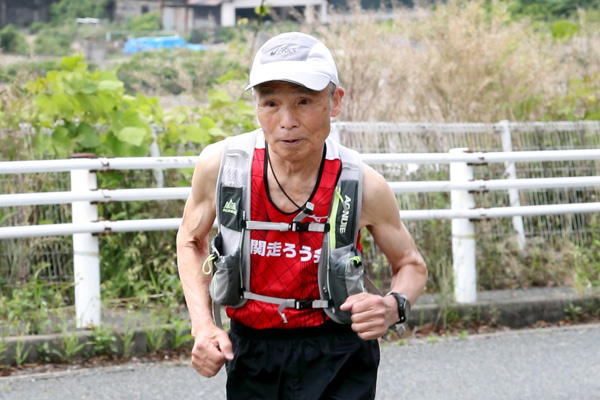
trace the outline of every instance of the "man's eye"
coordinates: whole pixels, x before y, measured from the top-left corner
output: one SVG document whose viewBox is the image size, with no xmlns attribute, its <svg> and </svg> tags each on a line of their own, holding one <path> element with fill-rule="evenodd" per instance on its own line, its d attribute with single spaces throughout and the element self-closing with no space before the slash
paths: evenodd
<svg viewBox="0 0 600 400">
<path fill-rule="evenodd" d="M 303 99 L 298 102 L 302 105 L 306 105 L 310 103 L 309 99 Z"/>
<path fill-rule="evenodd" d="M 275 107 L 276 103 L 275 105 L 275 102 L 271 101 L 269 102 L 267 102 L 267 106 L 270 107 Z"/>
</svg>

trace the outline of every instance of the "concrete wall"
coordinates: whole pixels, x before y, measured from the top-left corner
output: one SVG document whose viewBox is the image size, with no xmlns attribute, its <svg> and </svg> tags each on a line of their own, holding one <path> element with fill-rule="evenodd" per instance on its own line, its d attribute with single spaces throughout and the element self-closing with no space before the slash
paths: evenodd
<svg viewBox="0 0 600 400">
<path fill-rule="evenodd" d="M 164 7 L 162 10 L 162 19 L 161 23 L 164 30 L 177 32 L 180 36 L 184 36 L 190 32 L 193 27 L 193 10 L 185 7 Z"/>
</svg>

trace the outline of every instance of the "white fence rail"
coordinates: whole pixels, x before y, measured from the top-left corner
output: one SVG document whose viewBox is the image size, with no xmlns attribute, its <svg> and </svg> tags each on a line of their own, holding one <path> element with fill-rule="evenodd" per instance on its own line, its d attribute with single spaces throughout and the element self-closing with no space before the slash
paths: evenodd
<svg viewBox="0 0 600 400">
<path fill-rule="evenodd" d="M 452 219 L 452 239 L 455 280 L 455 297 L 458 302 L 472 302 L 476 300 L 475 238 L 473 219 L 514 217 L 515 230 L 519 233 L 519 218 L 525 215 L 539 215 L 600 212 L 600 202 L 522 206 L 511 197 L 511 205 L 506 207 L 474 208 L 473 193 L 479 191 L 512 190 L 518 196 L 518 189 L 545 188 L 600 187 L 600 176 L 561 178 L 516 179 L 516 175 L 510 173 L 510 166 L 516 162 L 536 162 L 574 160 L 600 160 L 600 151 L 595 149 L 503 152 L 473 152 L 463 149 L 454 149 L 448 153 L 419 153 L 363 154 L 361 159 L 368 164 L 450 164 L 450 181 L 388 182 L 395 193 L 451 192 L 451 209 L 401 210 L 401 217 L 406 220 Z M 96 171 L 193 168 L 198 157 L 147 157 L 143 158 L 107 158 L 35 161 L 0 162 L 0 174 L 21 174 L 57 171 L 71 171 L 71 191 L 61 192 L 4 194 L 0 195 L 0 207 L 9 207 L 72 203 L 72 223 L 25 226 L 0 227 L 0 239 L 22 238 L 44 236 L 73 235 L 73 240 L 76 316 L 78 327 L 100 324 L 100 300 L 99 247 L 97 235 L 101 233 L 164 230 L 177 230 L 181 218 L 117 221 L 98 221 L 97 203 L 115 201 L 134 201 L 186 199 L 191 188 L 96 189 Z M 473 166 L 488 163 L 504 163 L 508 172 L 508 179 L 488 180 L 473 180 Z M 521 225 L 521 239 L 524 244 Z"/>
</svg>

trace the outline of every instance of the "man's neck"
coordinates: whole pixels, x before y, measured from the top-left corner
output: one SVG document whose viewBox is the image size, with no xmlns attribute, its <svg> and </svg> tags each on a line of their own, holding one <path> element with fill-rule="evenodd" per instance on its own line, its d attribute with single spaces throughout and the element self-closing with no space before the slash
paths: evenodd
<svg viewBox="0 0 600 400">
<path fill-rule="evenodd" d="M 279 179 L 306 178 L 317 175 L 319 169 L 322 161 L 325 146 L 324 143 L 322 148 L 320 151 L 316 151 L 306 158 L 301 160 L 290 160 L 280 157 L 270 149 L 266 149 L 269 151 L 268 157 L 278 178 Z"/>
<path fill-rule="evenodd" d="M 291 212 L 300 207 L 309 200 L 319 179 L 319 172 L 323 157 L 324 148 L 320 153 L 314 153 L 319 157 L 314 157 L 311 153 L 311 157 L 300 161 L 283 160 L 272 153 L 267 154 L 270 165 L 267 170 L 268 188 L 272 200 L 278 208 L 286 212 Z"/>
</svg>

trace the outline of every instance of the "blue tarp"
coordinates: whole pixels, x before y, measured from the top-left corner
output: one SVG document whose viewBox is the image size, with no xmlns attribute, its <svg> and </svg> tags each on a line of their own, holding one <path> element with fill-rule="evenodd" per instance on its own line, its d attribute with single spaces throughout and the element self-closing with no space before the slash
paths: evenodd
<svg viewBox="0 0 600 400">
<path fill-rule="evenodd" d="M 205 46 L 198 44 L 189 44 L 182 38 L 178 36 L 166 36 L 164 37 L 151 37 L 131 38 L 126 41 L 123 51 L 124 54 L 130 54 L 142 51 L 147 51 L 159 49 L 169 48 L 169 49 L 185 47 L 195 51 L 202 50 L 206 50 Z"/>
<path fill-rule="evenodd" d="M 188 43 L 185 47 L 191 50 L 198 51 L 202 51 L 207 49 L 207 47 L 201 44 L 194 44 Z"/>
</svg>

